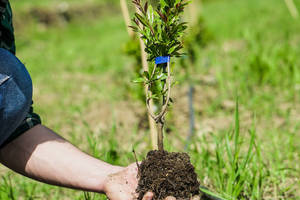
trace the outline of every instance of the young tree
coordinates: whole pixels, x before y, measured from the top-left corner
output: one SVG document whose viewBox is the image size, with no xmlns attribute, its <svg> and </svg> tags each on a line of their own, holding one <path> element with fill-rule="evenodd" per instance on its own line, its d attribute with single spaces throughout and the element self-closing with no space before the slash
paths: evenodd
<svg viewBox="0 0 300 200">
<path fill-rule="evenodd" d="M 170 60 L 174 57 L 179 57 L 183 55 L 180 51 L 183 47 L 182 42 L 182 38 L 184 31 L 187 27 L 185 22 L 182 22 L 180 17 L 188 3 L 184 0 L 160 0 L 158 6 L 154 5 L 147 1 L 143 4 L 140 0 L 132 0 L 139 12 L 136 12 L 133 20 L 136 25 L 131 27 L 134 31 L 139 33 L 141 38 L 144 42 L 145 47 L 145 51 L 148 55 L 149 70 L 145 70 L 142 77 L 136 80 L 136 82 L 142 82 L 146 89 L 146 104 L 150 115 L 156 122 L 158 133 L 158 150 L 164 150 L 163 143 L 163 133 L 165 122 L 165 116 L 170 102 L 172 102 L 171 93 L 172 82 Z M 154 100 L 159 107 L 156 112 L 153 112 L 150 107 L 150 100 Z"/>
</svg>

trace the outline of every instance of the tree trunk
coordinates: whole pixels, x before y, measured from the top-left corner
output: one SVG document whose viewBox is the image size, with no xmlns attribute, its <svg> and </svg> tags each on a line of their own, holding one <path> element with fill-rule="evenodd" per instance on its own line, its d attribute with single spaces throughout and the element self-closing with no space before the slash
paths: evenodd
<svg viewBox="0 0 300 200">
<path fill-rule="evenodd" d="M 163 141 L 163 130 L 164 126 L 163 122 L 160 121 L 156 123 L 157 127 L 157 131 L 158 135 L 157 140 L 158 138 L 157 142 L 158 144 L 158 149 L 159 151 L 163 151 L 164 150 Z"/>
</svg>

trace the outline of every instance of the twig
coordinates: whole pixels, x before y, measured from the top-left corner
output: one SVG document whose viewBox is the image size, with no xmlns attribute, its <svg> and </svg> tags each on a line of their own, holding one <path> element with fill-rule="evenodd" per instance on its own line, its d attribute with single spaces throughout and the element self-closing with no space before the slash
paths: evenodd
<svg viewBox="0 0 300 200">
<path fill-rule="evenodd" d="M 171 81 L 170 66 L 170 60 L 167 64 L 167 74 L 168 72 L 167 80 L 168 88 L 166 100 L 162 107 L 161 112 L 156 116 L 155 121 L 161 120 L 162 116 L 163 118 L 167 110 L 168 104 L 170 99 L 171 85 Z"/>
<path fill-rule="evenodd" d="M 140 168 L 140 164 L 139 166 L 138 162 L 135 150 L 133 149 L 132 151 L 134 155 L 136 163 L 138 170 L 138 177 L 140 177 L 140 172 L 141 174 Z"/>
<path fill-rule="evenodd" d="M 155 120 L 156 118 L 156 117 L 152 109 L 151 108 L 150 104 L 152 101 L 149 93 L 151 93 L 151 91 L 149 91 L 149 87 L 146 83 L 145 87 L 146 89 L 145 88 L 146 92 L 146 104 L 148 111 L 148 113 L 153 120 L 155 121 L 157 120 Z"/>
<path fill-rule="evenodd" d="M 154 65 L 154 67 L 150 77 L 150 81 L 152 79 L 155 73 L 155 71 L 157 67 L 157 65 Z"/>
</svg>

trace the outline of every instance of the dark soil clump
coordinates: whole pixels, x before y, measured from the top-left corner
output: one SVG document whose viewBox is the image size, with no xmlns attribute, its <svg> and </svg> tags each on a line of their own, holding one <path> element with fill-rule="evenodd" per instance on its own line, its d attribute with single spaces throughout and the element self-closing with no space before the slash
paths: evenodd
<svg viewBox="0 0 300 200">
<path fill-rule="evenodd" d="M 153 200 L 163 200 L 168 196 L 172 196 L 178 199 L 183 200 L 189 200 L 192 196 L 199 195 L 200 192 L 199 187 L 200 186 L 193 166 L 190 162 L 190 157 L 185 153 L 178 153 L 174 152 L 170 153 L 166 151 L 149 151 L 146 158 L 140 165 L 139 168 L 139 181 L 137 191 L 139 195 L 138 200 L 142 200 L 143 197 L 146 192 L 151 191 L 155 194 Z"/>
</svg>

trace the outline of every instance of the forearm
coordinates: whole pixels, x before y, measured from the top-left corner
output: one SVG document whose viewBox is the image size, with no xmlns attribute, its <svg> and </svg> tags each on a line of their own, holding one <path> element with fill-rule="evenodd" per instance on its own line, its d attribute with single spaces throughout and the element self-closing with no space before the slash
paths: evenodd
<svg viewBox="0 0 300 200">
<path fill-rule="evenodd" d="M 123 168 L 113 166 L 104 162 L 98 160 L 82 152 L 71 144 L 44 126 L 38 125 L 28 131 L 16 139 L 0 150 L 0 161 L 9 168 L 28 177 L 50 184 L 89 191 L 100 192 L 104 192 L 104 183 L 108 175 L 119 171 Z"/>
</svg>

